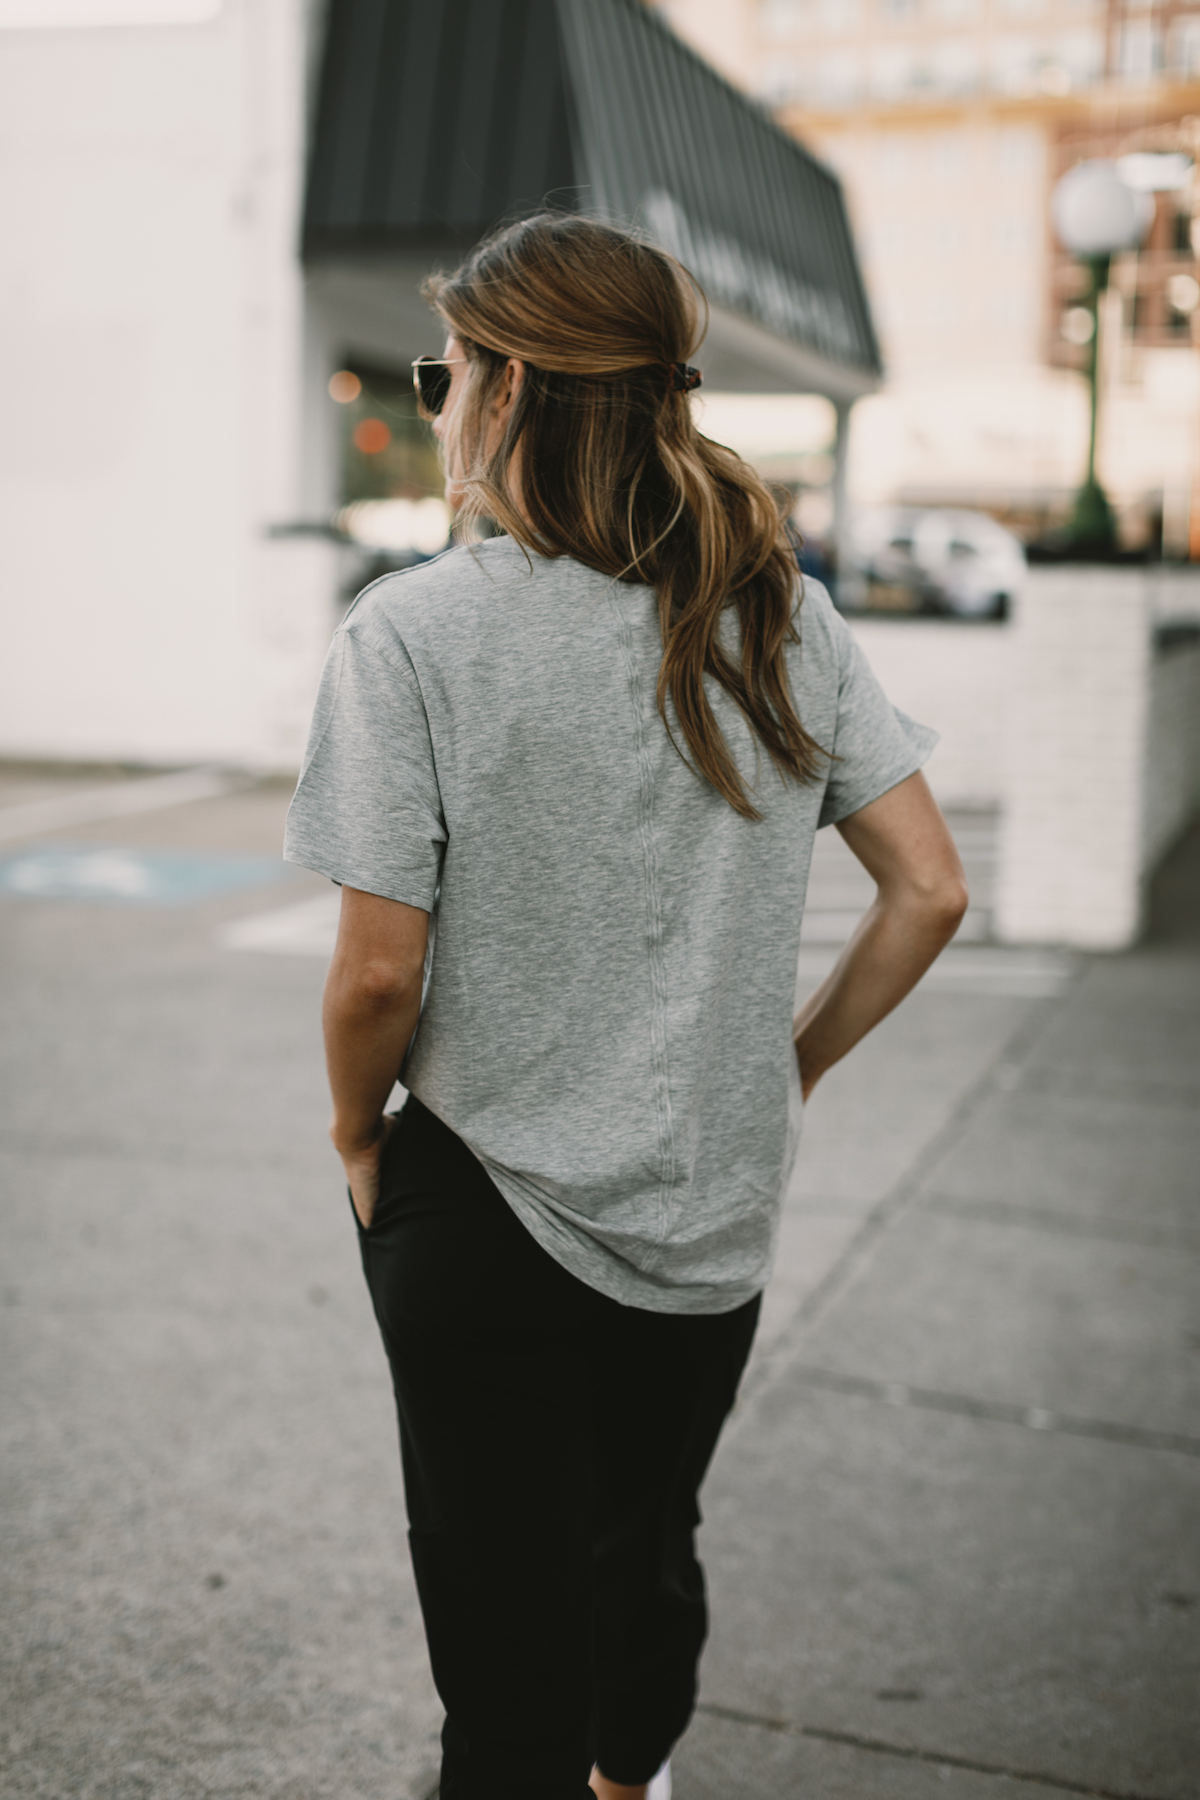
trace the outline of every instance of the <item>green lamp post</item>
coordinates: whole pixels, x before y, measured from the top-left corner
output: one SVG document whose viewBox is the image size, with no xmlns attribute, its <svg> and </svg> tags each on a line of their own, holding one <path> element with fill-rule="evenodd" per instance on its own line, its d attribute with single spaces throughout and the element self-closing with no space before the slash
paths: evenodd
<svg viewBox="0 0 1200 1800">
<path fill-rule="evenodd" d="M 1110 503 L 1096 475 L 1096 449 L 1099 396 L 1099 302 L 1107 286 L 1112 255 L 1139 244 L 1153 218 L 1153 200 L 1125 184 L 1112 161 L 1091 160 L 1079 163 L 1058 181 L 1051 196 L 1051 216 L 1058 242 L 1084 265 L 1089 281 L 1080 307 L 1090 315 L 1091 329 L 1087 336 L 1085 371 L 1089 384 L 1090 406 L 1088 452 L 1085 476 L 1076 494 L 1067 533 L 1072 554 L 1082 557 L 1106 557 L 1116 548 L 1115 520 Z"/>
</svg>

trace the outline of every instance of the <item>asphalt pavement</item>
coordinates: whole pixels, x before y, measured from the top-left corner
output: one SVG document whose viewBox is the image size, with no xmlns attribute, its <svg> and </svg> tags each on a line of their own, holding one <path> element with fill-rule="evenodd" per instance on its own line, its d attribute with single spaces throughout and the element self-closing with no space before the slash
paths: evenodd
<svg viewBox="0 0 1200 1800">
<path fill-rule="evenodd" d="M 675 1758 L 677 1800 L 992 1800 L 1027 1792 L 1189 1800 L 1200 1794 L 1200 839 L 1193 834 L 1158 879 L 1152 934 L 1135 953 L 1084 958 L 964 948 L 820 1088 L 809 1115 L 756 1355 L 706 1489 L 703 1539 L 715 1614 L 698 1715 Z M 326 1125 L 316 1018 L 330 915 L 327 884 L 277 863 L 286 789 L 189 771 L 190 787 L 149 793 L 131 772 L 0 770 L 0 1159 L 5 1197 L 0 1299 L 1 1791 L 7 1800 L 425 1800 L 436 1782 L 439 1721 L 407 1558 L 391 1398 Z"/>
</svg>

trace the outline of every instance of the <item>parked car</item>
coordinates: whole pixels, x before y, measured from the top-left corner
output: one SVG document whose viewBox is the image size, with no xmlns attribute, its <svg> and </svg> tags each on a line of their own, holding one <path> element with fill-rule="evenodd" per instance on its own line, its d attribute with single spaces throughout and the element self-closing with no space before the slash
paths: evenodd
<svg viewBox="0 0 1200 1800">
<path fill-rule="evenodd" d="M 864 509 L 854 522 L 855 560 L 859 576 L 866 582 L 865 604 L 872 609 L 988 619 L 1004 618 L 1025 577 L 1025 553 L 1018 539 L 986 514 L 962 509 L 896 508 Z"/>
</svg>

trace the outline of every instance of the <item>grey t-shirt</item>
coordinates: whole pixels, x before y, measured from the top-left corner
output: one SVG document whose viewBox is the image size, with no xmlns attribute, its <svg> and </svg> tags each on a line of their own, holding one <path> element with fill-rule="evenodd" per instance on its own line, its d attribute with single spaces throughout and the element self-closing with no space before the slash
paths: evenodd
<svg viewBox="0 0 1200 1800">
<path fill-rule="evenodd" d="M 332 643 L 287 832 L 285 856 L 341 883 L 434 912 L 436 926 L 424 1004 L 402 1079 L 469 1146 L 536 1241 L 583 1282 L 623 1303 L 663 1313 L 722 1313 L 753 1297 L 769 1277 L 781 1200 L 794 1158 L 802 1110 L 790 1029 L 801 919 L 814 831 L 855 812 L 919 768 L 936 737 L 892 709 L 823 588 L 807 581 L 789 671 L 801 721 L 832 758 L 807 786 L 779 776 L 725 692 L 710 682 L 713 708 L 763 817 L 744 820 L 677 753 L 655 705 L 662 642 L 653 591 L 616 582 L 572 560 L 531 557 L 503 537 L 382 579 L 360 596 Z"/>
</svg>

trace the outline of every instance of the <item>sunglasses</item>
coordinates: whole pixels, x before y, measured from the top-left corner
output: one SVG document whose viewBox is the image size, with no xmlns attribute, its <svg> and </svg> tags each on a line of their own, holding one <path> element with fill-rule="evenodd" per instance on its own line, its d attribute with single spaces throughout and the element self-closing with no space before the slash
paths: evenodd
<svg viewBox="0 0 1200 1800">
<path fill-rule="evenodd" d="M 440 359 L 423 354 L 412 362 L 414 388 L 423 411 L 431 417 L 436 417 L 442 412 L 450 391 L 452 377 L 449 371 L 455 365 L 468 359 Z"/>
</svg>

